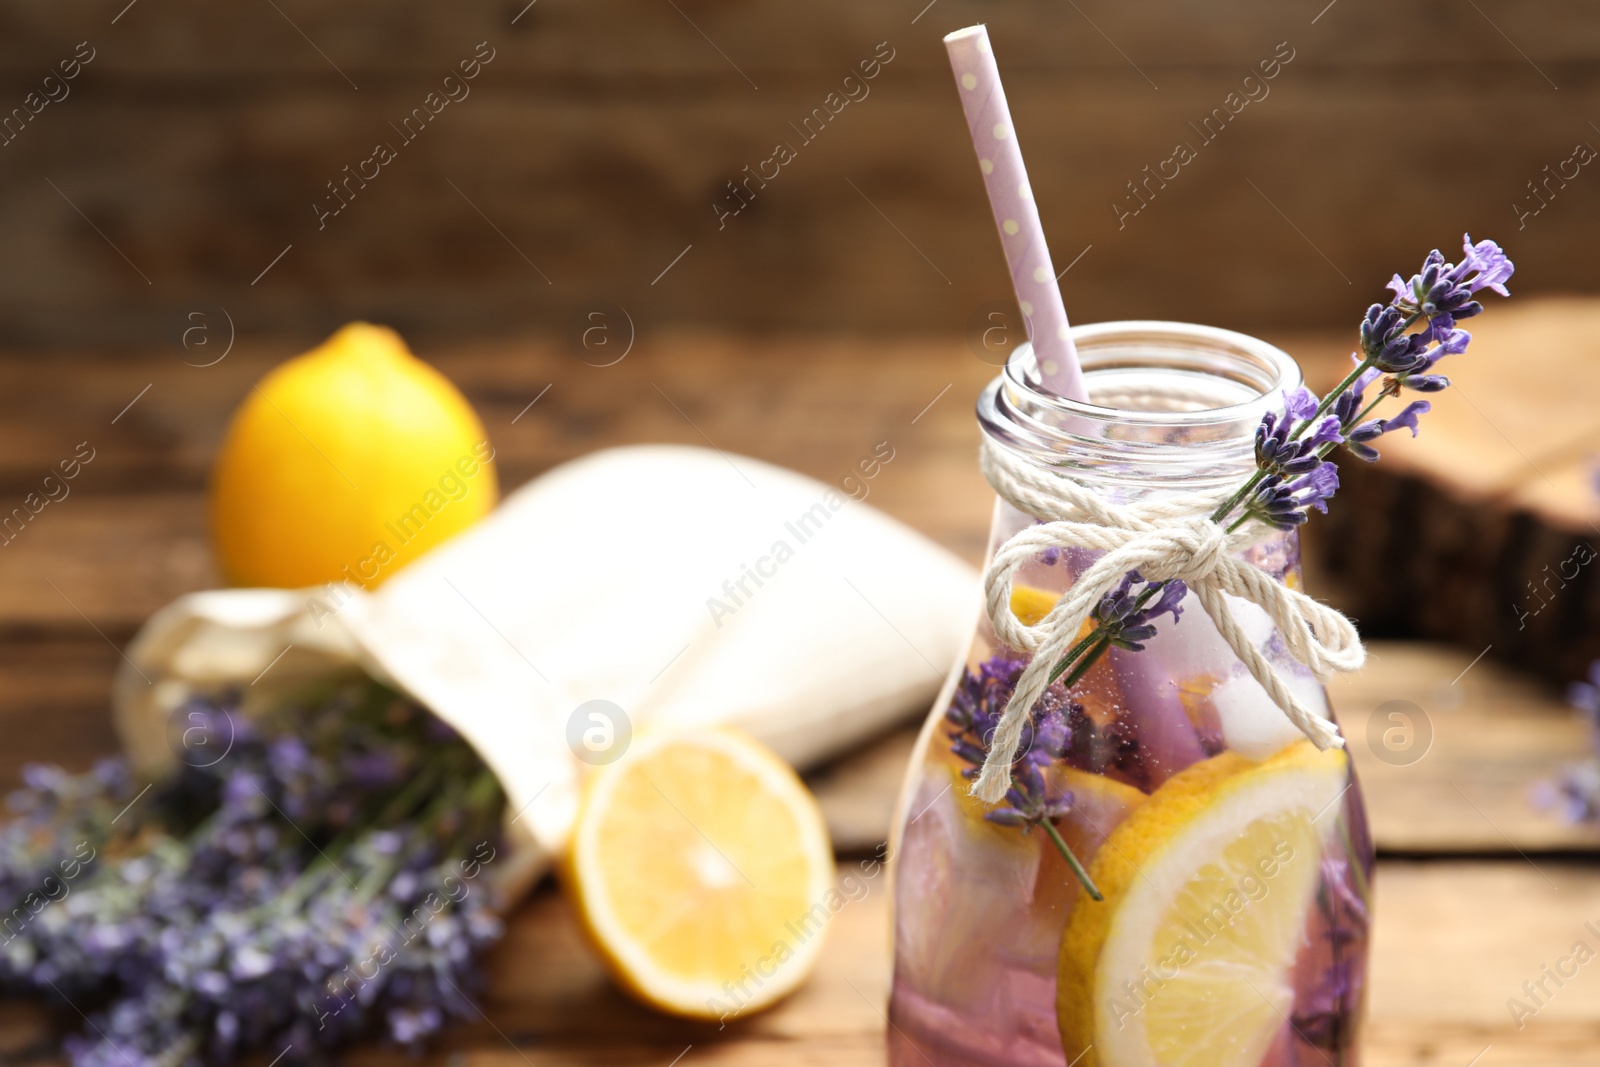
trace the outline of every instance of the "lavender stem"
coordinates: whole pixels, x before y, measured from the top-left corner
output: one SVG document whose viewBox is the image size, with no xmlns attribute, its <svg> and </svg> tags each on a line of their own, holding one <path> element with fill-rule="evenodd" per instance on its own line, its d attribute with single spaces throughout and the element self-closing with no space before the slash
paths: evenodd
<svg viewBox="0 0 1600 1067">
<path fill-rule="evenodd" d="M 1104 896 L 1081 863 L 1061 836 L 1050 819 L 1043 819 L 1040 824 L 1046 831 L 1063 857 L 1078 879 L 1083 888 L 1094 901 L 1103 902 Z"/>
<path fill-rule="evenodd" d="M 1064 655 L 1053 668 L 1049 676 L 1047 684 L 1054 684 L 1060 677 L 1079 657 L 1083 655 L 1099 637 L 1098 631 L 1092 630 Z M 1069 688 L 1072 683 L 1067 682 Z"/>
</svg>

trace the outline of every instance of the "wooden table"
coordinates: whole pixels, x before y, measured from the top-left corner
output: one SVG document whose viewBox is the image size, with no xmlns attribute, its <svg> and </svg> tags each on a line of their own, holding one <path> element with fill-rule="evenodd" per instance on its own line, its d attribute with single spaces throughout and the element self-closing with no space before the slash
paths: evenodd
<svg viewBox="0 0 1600 1067">
<path fill-rule="evenodd" d="M 1530 805 L 1531 789 L 1585 749 L 1584 733 L 1555 696 L 1468 649 L 1380 643 L 1367 672 L 1335 683 L 1334 694 L 1366 792 L 1380 851 L 1366 1063 L 1495 1066 L 1600 1063 L 1600 968 L 1582 971 L 1519 1029 L 1506 1002 L 1588 934 L 1582 923 L 1600 918 L 1600 834 L 1564 825 Z M 0 360 L 0 502 L 25 495 L 47 468 L 87 439 L 96 453 L 68 499 L 49 506 L 0 556 L 0 777 L 10 783 L 23 761 L 46 758 L 77 766 L 114 749 L 105 699 L 120 648 L 145 616 L 181 592 L 215 584 L 204 535 L 204 473 L 229 411 L 265 369 L 296 346 L 246 342 L 212 368 L 187 367 L 173 352 L 54 361 Z M 586 367 L 565 344 L 539 339 L 422 353 L 462 385 L 485 418 L 509 486 L 594 447 L 637 441 L 709 442 L 833 480 L 880 439 L 894 443 L 897 457 L 875 484 L 872 501 L 976 562 L 982 550 L 991 498 L 975 468 L 971 398 L 993 370 L 951 339 L 843 340 L 684 335 L 647 338 L 617 367 Z M 889 940 L 885 892 L 881 883 L 835 918 L 820 971 L 801 992 L 769 1013 L 719 1029 L 656 1017 L 616 993 L 580 942 L 559 892 L 546 886 L 517 913 L 493 959 L 482 1019 L 458 1025 L 424 1062 L 560 1065 L 881 1064 Z M 903 730 L 813 779 L 846 858 L 881 839 L 909 737 Z M 1428 754 L 1405 767 L 1375 758 L 1367 725 L 1389 700 L 1433 728 Z M 0 1004 L 0 1064 L 45 1060 L 46 1020 L 29 1005 Z M 1340 357 L 1341 339 L 1285 339 L 1291 350 L 1319 368 Z M 352 1063 L 389 1062 L 394 1055 L 376 1047 L 351 1054 Z M 552 388 L 529 413 L 512 421 L 548 383 Z"/>
</svg>

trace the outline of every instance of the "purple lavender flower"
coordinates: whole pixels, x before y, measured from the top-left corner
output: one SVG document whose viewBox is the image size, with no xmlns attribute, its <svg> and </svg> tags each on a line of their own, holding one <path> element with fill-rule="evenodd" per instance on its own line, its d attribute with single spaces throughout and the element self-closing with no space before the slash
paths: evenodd
<svg viewBox="0 0 1600 1067">
<path fill-rule="evenodd" d="M 1327 502 L 1336 492 L 1339 486 L 1337 468 L 1332 462 L 1324 462 L 1294 481 L 1288 486 L 1297 494 L 1297 498 L 1303 507 L 1313 507 L 1322 513 L 1327 514 Z"/>
<path fill-rule="evenodd" d="M 1373 419 L 1351 430 L 1347 444 L 1348 450 L 1359 458 L 1368 462 L 1376 462 L 1380 457 L 1380 453 L 1368 443 L 1384 433 L 1383 419 Z"/>
<path fill-rule="evenodd" d="M 1464 352 L 1471 340 L 1471 335 L 1469 331 L 1445 327 L 1437 327 L 1430 323 L 1430 328 L 1439 344 L 1437 351 L 1438 356 L 1460 354 Z"/>
<path fill-rule="evenodd" d="M 269 759 L 276 777 L 286 780 L 303 773 L 311 766 L 311 755 L 304 741 L 297 737 L 285 737 L 272 742 L 268 749 Z"/>
<path fill-rule="evenodd" d="M 1397 275 L 1388 284 L 1395 296 L 1389 305 L 1371 305 L 1361 325 L 1361 354 L 1353 357 L 1365 370 L 1331 405 L 1348 450 L 1369 463 L 1380 456 L 1370 443 L 1384 433 L 1403 427 L 1419 433 L 1417 416 L 1430 410 L 1425 402 L 1410 403 L 1397 417 L 1365 420 L 1364 391 L 1381 375 L 1388 375 L 1378 398 L 1397 395 L 1403 390 L 1432 394 L 1449 387 L 1449 377 L 1436 372 L 1436 364 L 1445 357 L 1464 353 L 1471 340 L 1470 332 L 1456 328 L 1455 321 L 1480 313 L 1483 307 L 1471 298 L 1483 288 L 1508 296 L 1504 284 L 1515 267 L 1494 241 L 1472 243 L 1469 235 L 1464 238 L 1464 257 L 1460 265 L 1447 263 L 1437 248 L 1425 259 L 1422 270 L 1408 281 Z M 1281 490 L 1262 504 L 1286 518 L 1290 512 Z M 1426 320 L 1422 330 L 1407 332 L 1419 320 Z"/>
<path fill-rule="evenodd" d="M 1331 409 L 1333 415 L 1347 434 L 1353 429 L 1365 405 L 1365 390 L 1382 375 L 1382 371 L 1375 367 L 1368 367 L 1359 373 L 1349 388 L 1338 395 Z M 1359 354 L 1352 353 L 1351 358 L 1358 368 L 1364 364 Z"/>
<path fill-rule="evenodd" d="M 1485 240 L 1474 244 L 1468 234 L 1464 234 L 1463 245 L 1465 257 L 1459 271 L 1464 274 L 1469 269 L 1477 272 L 1467 283 L 1473 293 L 1487 287 L 1503 297 L 1510 295 L 1504 284 L 1514 273 L 1514 265 L 1499 246 L 1492 240 Z"/>
<path fill-rule="evenodd" d="M 1382 420 L 1385 433 L 1402 428 L 1410 429 L 1414 438 L 1420 433 L 1418 417 L 1431 409 L 1431 404 L 1426 401 L 1412 401 L 1399 414 Z"/>
<path fill-rule="evenodd" d="M 1402 379 L 1403 385 L 1407 388 L 1417 392 L 1430 393 L 1443 391 L 1451 385 L 1449 378 L 1443 375 L 1427 374 L 1415 374 L 1406 376 Z"/>
<path fill-rule="evenodd" d="M 1312 418 L 1315 414 L 1319 405 L 1319 399 L 1307 388 L 1302 386 L 1292 391 L 1285 390 L 1282 394 L 1284 401 L 1285 410 L 1291 419 L 1304 420 Z"/>
<path fill-rule="evenodd" d="M 1097 729 L 1061 683 L 1052 684 L 1032 708 L 1023 730 L 1005 802 L 985 814 L 989 821 L 1026 830 L 1070 812 L 1073 798 L 1069 792 L 1052 793 L 1047 773 L 1053 764 L 1066 759 L 1080 728 L 1089 747 L 1119 755 L 1130 755 L 1138 746 L 1130 737 L 1097 737 Z M 946 713 L 952 752 L 969 765 L 962 775 L 974 779 L 985 760 L 995 731 L 1027 662 L 1003 651 L 980 664 L 977 671 L 965 670 Z M 1118 586 L 1102 597 L 1091 614 L 1102 651 L 1111 646 L 1138 653 L 1157 632 L 1155 619 L 1168 613 L 1177 624 L 1188 589 L 1182 581 L 1146 582 L 1137 570 L 1127 572 Z"/>
<path fill-rule="evenodd" d="M 1360 328 L 1361 349 L 1367 361 L 1385 373 L 1403 373 L 1420 368 L 1424 362 L 1422 351 L 1426 344 L 1421 335 L 1407 333 L 1407 312 L 1398 304 L 1385 305 L 1373 304 L 1368 309 Z"/>
<path fill-rule="evenodd" d="M 1386 433 L 1402 428 L 1410 429 L 1414 438 L 1420 433 L 1419 416 L 1429 411 L 1432 405 L 1426 401 L 1412 401 L 1398 414 L 1386 419 L 1372 419 L 1349 432 L 1347 445 L 1348 449 L 1359 458 L 1370 462 L 1379 459 L 1379 454 L 1369 443 Z"/>
<path fill-rule="evenodd" d="M 368 751 L 352 753 L 340 760 L 340 772 L 351 781 L 368 788 L 381 788 L 395 785 L 407 769 L 406 762 L 393 752 L 380 749 Z"/>
<path fill-rule="evenodd" d="M 1431 321 L 1426 328 L 1418 333 L 1406 335 L 1408 343 L 1415 351 L 1406 366 L 1394 370 L 1393 384 L 1389 391 L 1396 394 L 1401 388 L 1422 392 L 1438 392 L 1450 385 L 1448 377 L 1433 373 L 1435 366 L 1444 356 L 1460 354 L 1465 351 L 1472 337 L 1469 332 L 1444 325 L 1442 318 Z"/>
<path fill-rule="evenodd" d="M 1066 792 L 1051 793 L 1046 774 L 1051 764 L 1065 754 L 1072 740 L 1068 719 L 1077 708 L 1058 684 L 1047 689 L 1025 723 L 1005 803 L 985 813 L 987 821 L 1026 830 L 1071 811 L 1072 795 Z M 1000 653 L 981 663 L 977 671 L 965 670 L 946 714 L 952 751 L 970 766 L 961 773 L 968 779 L 975 778 L 986 757 L 995 730 L 1027 661 Z"/>
<path fill-rule="evenodd" d="M 1097 624 L 1097 634 L 1109 645 L 1130 651 L 1143 651 L 1144 643 L 1156 635 L 1154 621 L 1159 615 L 1170 613 L 1175 625 L 1181 614 L 1181 602 L 1187 594 L 1187 586 L 1180 580 L 1147 583 L 1136 569 L 1126 573 L 1121 583 L 1098 602 L 1091 616 Z M 1148 598 L 1157 590 L 1161 596 L 1152 604 Z M 1137 595 L 1132 591 L 1135 584 L 1146 587 Z"/>
<path fill-rule="evenodd" d="M 463 856 L 471 851 L 475 870 L 490 860 L 502 804 L 497 784 L 463 740 L 431 730 L 431 715 L 366 682 L 321 703 L 287 709 L 268 722 L 241 722 L 228 757 L 213 765 L 186 768 L 131 807 L 127 772 L 80 775 L 35 771 L 14 810 L 27 812 L 0 830 L 0 906 L 13 902 L 32 859 L 13 845 L 38 817 L 91 834 L 106 858 L 76 866 L 74 885 L 0 946 L 0 985 L 55 1001 L 92 1004 L 89 1032 L 66 1043 L 75 1067 L 188 1067 L 291 1046 L 301 1061 L 375 1031 L 413 1048 L 454 1016 L 473 1013 L 459 990 L 472 987 L 479 952 L 500 935 L 483 889 L 472 889 Z M 377 755 L 405 771 L 400 777 L 353 782 L 339 773 L 342 760 Z M 285 821 L 283 806 L 293 800 L 302 814 Z"/>
<path fill-rule="evenodd" d="M 1407 390 L 1429 394 L 1447 388 L 1451 381 L 1435 369 L 1441 359 L 1463 353 L 1471 342 L 1470 332 L 1456 328 L 1456 322 L 1483 311 L 1473 296 L 1485 288 L 1507 296 L 1505 285 L 1515 267 L 1494 241 L 1473 242 L 1465 235 L 1461 264 L 1448 263 L 1437 248 L 1429 253 L 1419 273 L 1406 280 L 1396 274 L 1387 285 L 1393 294 L 1390 304 L 1371 304 L 1359 325 L 1360 351 L 1352 355 L 1357 369 L 1322 403 L 1304 387 L 1284 392 L 1284 411 L 1266 413 L 1255 434 L 1256 474 L 1212 514 L 1213 521 L 1257 519 L 1286 531 L 1306 522 L 1310 508 L 1325 512 L 1338 486 L 1337 470 L 1326 458 L 1340 444 L 1365 461 L 1380 457 L 1370 443 L 1383 434 L 1403 427 L 1419 433 L 1418 417 L 1431 409 L 1426 401 L 1413 402 L 1392 418 L 1367 418 L 1378 402 Z M 1370 406 L 1363 394 L 1382 376 L 1384 384 Z"/>
<path fill-rule="evenodd" d="M 1255 456 L 1258 469 L 1266 472 L 1294 475 L 1304 474 L 1320 464 L 1319 450 L 1325 445 L 1336 444 L 1342 441 L 1340 420 L 1332 414 L 1318 422 L 1311 432 L 1297 438 L 1293 436 L 1298 416 L 1294 415 L 1294 406 L 1286 404 L 1285 414 L 1268 412 L 1256 430 Z M 1314 414 L 1316 406 L 1314 400 L 1309 414 Z"/>
<path fill-rule="evenodd" d="M 1341 426 L 1337 417 L 1329 416 L 1318 423 L 1311 432 L 1302 438 L 1302 450 L 1305 455 L 1324 445 L 1340 444 L 1344 439 L 1340 432 Z"/>
<path fill-rule="evenodd" d="M 1339 485 L 1336 465 L 1323 459 L 1309 471 L 1291 479 L 1282 474 L 1274 473 L 1263 478 L 1253 491 L 1246 505 L 1247 513 L 1279 529 L 1289 530 L 1308 521 L 1310 508 L 1326 513 L 1328 500 L 1336 493 Z"/>
<path fill-rule="evenodd" d="M 1471 339 L 1469 332 L 1454 328 L 1457 321 L 1481 313 L 1482 305 L 1472 298 L 1484 288 L 1509 296 L 1505 284 L 1515 267 L 1494 241 L 1471 242 L 1470 236 L 1464 236 L 1464 256 L 1460 264 L 1449 264 L 1436 248 L 1425 260 L 1421 271 L 1407 282 L 1396 275 L 1388 285 L 1395 296 L 1389 305 L 1371 305 L 1361 328 L 1362 351 L 1367 360 L 1383 372 L 1394 375 L 1397 386 L 1423 392 L 1437 392 L 1449 386 L 1447 377 L 1433 373 L 1434 364 L 1445 356 L 1463 353 Z M 1427 320 L 1424 329 L 1414 333 L 1406 332 L 1417 320 Z"/>
<path fill-rule="evenodd" d="M 1397 293 L 1391 306 L 1409 316 L 1422 317 L 1431 320 L 1443 319 L 1446 326 L 1453 326 L 1455 321 L 1481 314 L 1482 305 L 1473 300 L 1474 289 L 1461 278 L 1471 264 L 1465 261 L 1460 267 L 1445 261 L 1442 253 L 1435 248 L 1426 258 L 1422 267 Z"/>
<path fill-rule="evenodd" d="M 1554 780 L 1537 783 L 1532 792 L 1531 801 L 1536 808 L 1554 812 L 1561 821 L 1574 825 L 1600 821 L 1600 762 L 1590 759 L 1567 767 Z"/>
<path fill-rule="evenodd" d="M 1482 305 L 1472 298 L 1485 287 L 1502 296 L 1510 295 L 1505 285 L 1514 271 L 1514 265 L 1495 242 L 1487 240 L 1474 244 L 1469 235 L 1463 235 L 1463 259 L 1458 265 L 1446 262 L 1442 253 L 1436 249 L 1425 260 L 1421 270 L 1408 281 L 1402 281 L 1397 274 L 1388 285 L 1395 295 L 1391 306 L 1409 317 L 1425 318 L 1446 328 L 1453 327 L 1456 321 L 1482 313 Z"/>
</svg>

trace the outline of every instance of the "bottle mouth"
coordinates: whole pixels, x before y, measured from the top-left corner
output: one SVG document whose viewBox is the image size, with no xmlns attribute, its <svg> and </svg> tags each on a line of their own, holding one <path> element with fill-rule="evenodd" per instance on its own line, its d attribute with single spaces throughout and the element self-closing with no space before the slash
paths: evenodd
<svg viewBox="0 0 1600 1067">
<path fill-rule="evenodd" d="M 1224 483 L 1253 466 L 1254 433 L 1265 413 L 1283 407 L 1282 393 L 1299 388 L 1304 380 L 1296 361 L 1276 346 L 1238 332 L 1186 323 L 1157 321 L 1120 321 L 1077 326 L 1072 332 L 1082 368 L 1088 401 L 1072 400 L 1047 391 L 1031 344 L 1014 349 L 1003 371 L 978 397 L 978 420 L 989 437 L 1046 465 L 1076 470 L 1099 479 L 1154 486 L 1183 482 L 1186 488 L 1198 489 Z"/>
</svg>

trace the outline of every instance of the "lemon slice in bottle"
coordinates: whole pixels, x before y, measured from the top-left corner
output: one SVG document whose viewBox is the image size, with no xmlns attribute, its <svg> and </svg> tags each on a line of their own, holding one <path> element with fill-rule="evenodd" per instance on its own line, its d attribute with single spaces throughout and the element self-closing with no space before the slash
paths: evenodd
<svg viewBox="0 0 1600 1067">
<path fill-rule="evenodd" d="M 820 951 L 824 926 L 836 908 L 835 867 L 827 830 L 817 803 L 792 769 L 754 739 L 730 729 L 701 730 L 640 736 L 622 759 L 598 771 L 588 785 L 573 832 L 564 872 L 582 925 L 620 986 L 648 1005 L 676 1015 L 712 1019 L 758 1011 L 791 991 L 811 972 Z"/>
<path fill-rule="evenodd" d="M 1349 783 L 1347 757 L 1342 750 L 1319 751 L 1304 740 L 1257 764 L 1229 751 L 1196 764 L 1167 780 L 1111 834 L 1091 865 L 1091 875 L 1107 897 L 1101 905 L 1080 900 L 1063 934 L 1059 959 L 1057 1014 L 1067 1060 L 1091 1067 L 1257 1067 L 1284 1027 L 1293 1005 L 1292 969 L 1316 894 L 1323 848 L 1339 817 L 1337 802 Z"/>
</svg>

